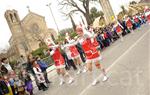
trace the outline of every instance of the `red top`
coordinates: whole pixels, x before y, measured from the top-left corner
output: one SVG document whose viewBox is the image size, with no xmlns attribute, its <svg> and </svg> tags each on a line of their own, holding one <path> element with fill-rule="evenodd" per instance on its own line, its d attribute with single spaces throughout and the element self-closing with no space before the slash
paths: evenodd
<svg viewBox="0 0 150 95">
<path fill-rule="evenodd" d="M 132 25 L 132 22 L 129 18 L 126 22 L 126 26 L 129 28 L 130 28 L 134 25 Z"/>
<path fill-rule="evenodd" d="M 150 20 L 150 13 L 147 17 L 147 20 Z"/>
<path fill-rule="evenodd" d="M 122 29 L 120 25 L 117 25 L 116 28 L 116 32 L 118 33 L 122 31 Z"/>
<path fill-rule="evenodd" d="M 57 49 L 55 50 L 53 55 L 52 56 L 53 59 L 55 63 L 55 66 L 59 66 L 64 65 L 65 62 L 63 56 L 62 56 L 60 51 L 59 48 L 55 48 Z"/>
<path fill-rule="evenodd" d="M 71 57 L 75 57 L 79 55 L 79 53 L 76 47 L 77 46 L 70 46 L 69 49 L 71 53 Z"/>
<path fill-rule="evenodd" d="M 81 43 L 81 44 L 84 51 L 87 59 L 93 59 L 99 57 L 100 55 L 97 49 L 92 42 L 90 38 L 88 38 Z"/>
<path fill-rule="evenodd" d="M 142 19 L 145 19 L 145 17 L 146 16 L 142 15 Z"/>
<path fill-rule="evenodd" d="M 135 16 L 134 20 L 137 24 L 139 21 L 140 20 L 136 17 Z"/>
</svg>

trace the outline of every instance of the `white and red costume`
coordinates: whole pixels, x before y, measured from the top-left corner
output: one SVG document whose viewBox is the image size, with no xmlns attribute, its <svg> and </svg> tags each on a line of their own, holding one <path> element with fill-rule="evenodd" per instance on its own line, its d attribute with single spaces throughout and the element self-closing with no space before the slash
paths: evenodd
<svg viewBox="0 0 150 95">
<path fill-rule="evenodd" d="M 75 42 L 71 43 L 70 42 L 66 44 L 63 46 L 65 49 L 65 53 L 66 51 L 67 56 L 69 56 L 73 59 L 79 57 L 80 56 L 78 51 L 75 45 L 77 44 Z"/>
<path fill-rule="evenodd" d="M 50 38 L 46 39 L 46 43 L 51 50 L 52 51 L 48 52 L 50 56 L 51 55 L 53 60 L 54 60 L 55 65 L 57 69 L 64 68 L 65 68 L 65 61 L 61 53 L 58 45 L 54 45 L 54 44 L 51 40 Z"/>
<path fill-rule="evenodd" d="M 150 22 L 150 10 L 147 6 L 144 11 L 145 11 L 145 15 L 148 22 L 149 24 Z"/>
<path fill-rule="evenodd" d="M 82 46 L 84 52 L 86 57 L 86 63 L 90 61 L 90 62 L 94 62 L 100 60 L 101 58 L 99 50 L 98 52 L 96 45 L 95 47 L 95 43 L 97 43 L 97 42 L 94 37 L 93 39 L 90 34 L 89 36 L 89 33 L 85 34 L 87 33 L 85 33 L 83 38 L 82 38 L 78 40 Z M 77 27 L 77 32 L 79 28 L 79 31 L 83 29 L 81 27 Z"/>
<path fill-rule="evenodd" d="M 132 23 L 131 19 L 128 17 L 126 20 L 126 25 L 128 29 L 132 29 L 133 26 Z"/>
<path fill-rule="evenodd" d="M 71 53 L 71 57 L 73 57 L 74 58 L 79 56 L 79 53 L 76 47 L 77 46 L 70 46 L 69 49 Z"/>
<path fill-rule="evenodd" d="M 68 34 L 66 34 L 66 40 L 69 42 L 65 44 L 64 47 L 67 48 L 66 52 L 69 57 L 70 55 L 72 59 L 76 58 L 80 56 L 76 46 L 74 45 L 78 44 L 74 41 L 76 40 L 71 39 L 70 41 L 70 38 Z M 67 51 L 68 50 L 70 51 Z"/>
<path fill-rule="evenodd" d="M 54 49 L 50 52 L 55 63 L 55 65 L 57 69 L 64 68 L 65 68 L 65 61 L 59 49 L 60 48 L 56 48 Z"/>
<path fill-rule="evenodd" d="M 114 29 L 116 30 L 117 34 L 119 34 L 119 36 L 122 32 L 122 28 L 123 28 L 121 24 L 117 22 L 118 23 L 114 25 Z"/>
<path fill-rule="evenodd" d="M 81 44 L 83 49 L 85 53 L 86 58 L 86 62 L 91 61 L 96 61 L 101 59 L 101 57 L 99 51 L 97 50 L 97 46 L 96 48 L 93 41 L 92 43 L 92 38 L 88 37 L 90 38 L 83 39 L 80 41 L 80 45 Z"/>
<path fill-rule="evenodd" d="M 133 18 L 135 23 L 139 23 L 139 21 L 138 16 L 134 16 Z"/>
<path fill-rule="evenodd" d="M 88 34 L 95 38 L 91 39 L 94 40 L 93 43 L 94 46 L 98 48 L 99 47 L 99 43 L 97 41 L 96 36 L 94 32 L 92 27 L 90 27 L 89 32 L 92 34 Z"/>
</svg>

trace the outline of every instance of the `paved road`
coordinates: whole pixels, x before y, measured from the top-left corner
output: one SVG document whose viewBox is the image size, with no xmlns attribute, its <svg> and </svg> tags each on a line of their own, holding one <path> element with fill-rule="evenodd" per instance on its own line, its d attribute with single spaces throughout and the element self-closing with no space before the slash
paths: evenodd
<svg viewBox="0 0 150 95">
<path fill-rule="evenodd" d="M 149 50 L 150 40 L 150 26 L 148 25 L 144 25 L 139 29 L 135 31 L 134 30 L 134 34 L 130 34 L 124 37 L 124 43 L 119 40 L 114 43 L 109 47 L 105 49 L 102 53 L 103 57 L 102 64 L 106 69 L 109 77 L 109 80 L 106 82 L 99 81 L 101 82 L 95 86 L 91 86 L 92 78 L 93 77 L 90 77 L 88 73 L 86 73 L 78 75 L 74 75 L 75 79 L 74 83 L 70 85 L 66 84 L 59 86 L 59 81 L 58 76 L 55 76 L 51 79 L 53 82 L 50 86 L 49 90 L 45 92 L 42 91 L 35 95 L 150 95 L 150 82 L 149 84 L 150 74 L 149 56 L 150 52 Z M 95 70 L 93 76 L 96 76 L 101 79 L 101 73 L 97 70 Z M 71 73 L 73 73 L 72 70 Z"/>
</svg>

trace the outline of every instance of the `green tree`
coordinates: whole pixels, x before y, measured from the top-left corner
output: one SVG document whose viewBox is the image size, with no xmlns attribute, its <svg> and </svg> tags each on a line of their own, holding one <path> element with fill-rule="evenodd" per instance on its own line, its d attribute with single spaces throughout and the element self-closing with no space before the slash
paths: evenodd
<svg viewBox="0 0 150 95">
<path fill-rule="evenodd" d="M 77 33 L 74 31 L 70 33 L 70 37 L 73 38 L 77 36 Z"/>
<path fill-rule="evenodd" d="M 45 58 L 47 56 L 44 54 L 44 50 L 48 48 L 40 47 L 42 48 L 39 48 L 32 52 L 32 55 L 35 56 L 40 56 L 41 58 Z"/>
<path fill-rule="evenodd" d="M 99 11 L 94 7 L 93 6 L 90 10 L 90 17 L 93 23 L 95 19 L 100 16 L 103 17 L 104 15 L 105 14 L 101 11 Z"/>
<path fill-rule="evenodd" d="M 65 39 L 66 33 L 69 33 L 69 35 L 72 39 L 73 38 L 76 36 L 77 36 L 77 35 L 73 28 L 65 28 L 67 29 L 62 29 L 59 34 L 57 41 L 59 42 L 63 42 Z"/>
</svg>

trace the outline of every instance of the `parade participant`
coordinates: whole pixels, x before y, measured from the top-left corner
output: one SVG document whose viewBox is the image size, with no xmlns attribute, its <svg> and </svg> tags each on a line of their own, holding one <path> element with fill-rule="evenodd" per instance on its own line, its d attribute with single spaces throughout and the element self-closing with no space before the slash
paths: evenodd
<svg viewBox="0 0 150 95">
<path fill-rule="evenodd" d="M 69 82 L 67 83 L 71 84 L 74 80 L 65 69 L 65 61 L 60 51 L 60 45 L 55 45 L 55 43 L 51 42 L 51 39 L 47 39 L 46 42 L 49 48 L 48 54 L 51 56 L 52 56 L 52 58 L 54 61 L 56 68 L 58 76 L 59 74 L 60 81 L 60 85 L 62 85 L 66 82 L 64 80 L 65 76 L 69 77 Z"/>
<path fill-rule="evenodd" d="M 78 70 L 77 74 L 80 74 L 82 71 L 82 64 L 83 66 L 82 62 L 83 63 L 80 57 L 80 55 L 75 45 L 76 45 L 78 44 L 74 41 L 76 40 L 71 39 L 68 34 L 67 32 L 66 37 L 66 41 L 68 42 L 64 45 L 63 46 L 66 52 L 68 57 L 70 56 L 74 61 L 74 63 L 78 66 Z"/>
<path fill-rule="evenodd" d="M 70 70 L 71 65 L 75 71 L 76 70 L 77 70 L 76 64 L 74 62 L 70 54 L 70 50 L 69 52 L 65 49 L 63 47 L 61 48 L 63 52 L 62 53 L 63 56 L 65 60 L 66 65 L 65 63 L 66 67 L 65 66 L 66 70 Z M 66 40 L 65 39 L 64 44 L 67 44 L 69 42 Z M 66 51 L 65 52 L 65 50 L 66 50 Z"/>
<path fill-rule="evenodd" d="M 149 24 L 150 24 L 150 10 L 147 5 L 144 10 L 146 18 Z"/>
<path fill-rule="evenodd" d="M 136 28 L 139 28 L 140 26 L 140 22 L 138 16 L 139 15 L 135 15 L 133 18 L 136 25 Z"/>
<path fill-rule="evenodd" d="M 141 14 L 141 19 L 143 20 L 143 24 L 147 22 L 146 21 L 144 13 Z"/>
<path fill-rule="evenodd" d="M 99 44 L 96 38 L 97 34 L 93 32 L 95 31 L 94 30 L 92 26 L 89 26 L 89 28 L 87 32 L 89 32 L 89 36 L 90 34 L 93 38 L 93 45 L 98 48 L 99 48 Z"/>
<path fill-rule="evenodd" d="M 122 30 L 123 28 L 121 24 L 117 21 L 115 21 L 115 24 L 114 24 L 112 29 L 115 31 L 116 31 L 117 35 L 121 38 L 121 41 L 123 41 L 122 31 L 123 32 Z"/>
<path fill-rule="evenodd" d="M 95 67 L 96 65 L 97 69 L 101 69 L 103 76 L 104 74 L 103 81 L 105 81 L 109 78 L 106 76 L 105 70 L 100 64 L 101 57 L 100 53 L 97 49 L 93 44 L 94 41 L 92 36 L 87 33 L 85 29 L 85 32 L 81 26 L 77 26 L 76 29 L 77 34 L 80 36 L 78 40 L 81 44 L 84 51 L 85 52 L 86 60 L 87 67 L 90 72 L 92 72 L 92 63 L 95 63 Z M 98 81 L 95 77 L 94 80 L 92 84 L 92 85 L 96 85 L 98 82 Z"/>
<path fill-rule="evenodd" d="M 128 17 L 127 17 L 125 21 L 127 27 L 130 32 L 131 30 L 131 33 L 135 33 L 133 31 L 133 27 L 131 19 Z"/>
</svg>

